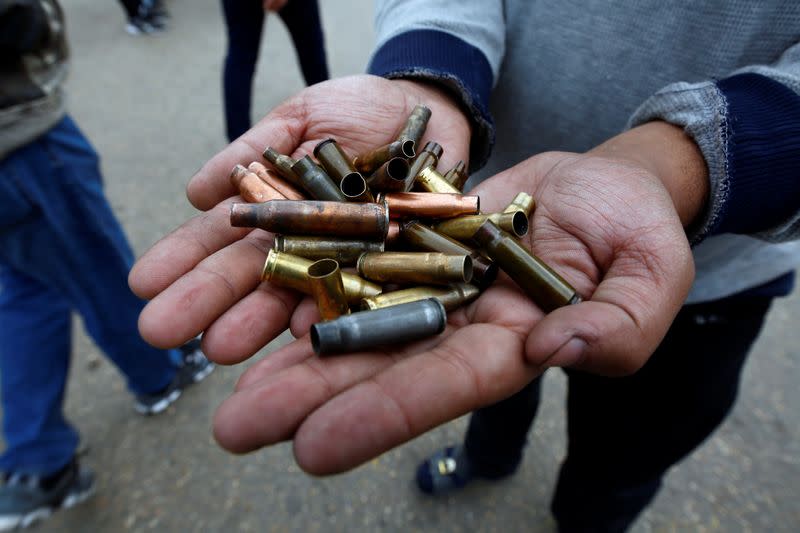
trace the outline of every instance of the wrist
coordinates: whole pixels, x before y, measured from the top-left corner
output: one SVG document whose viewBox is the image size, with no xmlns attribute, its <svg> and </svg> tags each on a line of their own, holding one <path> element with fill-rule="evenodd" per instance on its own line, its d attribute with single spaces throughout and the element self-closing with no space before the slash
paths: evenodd
<svg viewBox="0 0 800 533">
<path fill-rule="evenodd" d="M 653 121 L 624 132 L 608 140 L 590 151 L 594 155 L 626 160 L 638 165 L 658 177 L 671 197 L 675 209 L 684 227 L 689 227 L 699 217 L 707 202 L 709 194 L 709 179 L 707 165 L 700 149 L 691 137 L 686 134 L 681 127 L 662 121 Z"/>
</svg>

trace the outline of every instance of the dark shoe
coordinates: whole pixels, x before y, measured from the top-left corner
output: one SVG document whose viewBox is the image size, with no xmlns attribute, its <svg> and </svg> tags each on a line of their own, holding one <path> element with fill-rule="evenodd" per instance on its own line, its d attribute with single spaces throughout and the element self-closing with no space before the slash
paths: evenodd
<svg viewBox="0 0 800 533">
<path fill-rule="evenodd" d="M 473 469 L 464 452 L 463 446 L 459 445 L 445 448 L 438 451 L 419 465 L 416 475 L 416 483 L 420 490 L 428 494 L 440 494 L 460 489 L 474 479 Z"/>
<path fill-rule="evenodd" d="M 71 507 L 88 499 L 94 492 L 95 487 L 93 473 L 88 469 L 80 467 L 76 459 L 72 459 L 69 465 L 53 476 L 46 478 L 15 474 L 6 474 L 0 490 L 0 531 L 7 531 L 19 528 L 25 528 L 37 521 L 45 519 L 57 510 Z"/>
<path fill-rule="evenodd" d="M 182 355 L 182 364 L 178 369 L 171 383 L 160 393 L 140 395 L 135 400 L 134 407 L 138 413 L 145 415 L 151 415 L 160 413 L 177 400 L 185 388 L 201 381 L 207 377 L 214 369 L 214 364 L 207 359 L 201 350 L 199 339 L 194 339 L 179 348 Z"/>
</svg>

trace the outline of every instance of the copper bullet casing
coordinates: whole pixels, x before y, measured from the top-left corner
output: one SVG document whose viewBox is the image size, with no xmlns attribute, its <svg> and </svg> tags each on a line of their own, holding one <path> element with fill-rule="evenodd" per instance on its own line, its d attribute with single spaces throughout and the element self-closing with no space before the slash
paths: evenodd
<svg viewBox="0 0 800 533">
<path fill-rule="evenodd" d="M 281 177 L 287 180 L 294 185 L 298 186 L 302 186 L 292 168 L 296 161 L 292 157 L 279 153 L 271 147 L 266 147 L 262 155 L 274 168 Z"/>
<path fill-rule="evenodd" d="M 462 254 L 471 256 L 473 265 L 473 283 L 482 289 L 488 287 L 496 278 L 498 271 L 498 266 L 475 250 L 416 221 L 406 222 L 401 227 L 401 235 L 403 240 L 423 250 L 455 255 Z"/>
<path fill-rule="evenodd" d="M 321 167 L 316 164 L 308 155 L 296 161 L 292 168 L 293 172 L 296 174 L 303 187 L 309 194 L 313 198 L 319 200 L 345 202 L 347 199 L 338 186 Z"/>
<path fill-rule="evenodd" d="M 255 173 L 251 172 L 241 165 L 236 165 L 232 171 L 230 177 L 231 183 L 238 189 L 241 196 L 246 202 L 255 203 L 265 202 L 265 201 L 285 198 L 281 193 L 261 180 Z"/>
<path fill-rule="evenodd" d="M 389 208 L 391 218 L 406 218 L 410 217 L 433 218 L 450 218 L 462 215 L 478 214 L 480 210 L 480 200 L 478 196 L 447 193 L 396 192 L 378 195 L 378 202 L 385 201 Z"/>
<path fill-rule="evenodd" d="M 396 221 L 390 221 L 388 231 L 386 236 L 384 240 L 385 246 L 392 246 L 400 240 L 401 232 L 401 228 L 400 224 Z"/>
<path fill-rule="evenodd" d="M 532 196 L 524 192 L 519 192 L 508 206 L 502 211 L 505 213 L 513 212 L 519 210 L 523 211 L 529 218 L 535 207 L 535 201 Z"/>
<path fill-rule="evenodd" d="M 286 199 L 295 200 L 302 200 L 306 198 L 304 194 L 298 190 L 284 179 L 277 175 L 262 164 L 258 162 L 252 162 L 248 167 L 249 170 L 257 175 L 260 179 L 283 195 Z"/>
<path fill-rule="evenodd" d="M 235 227 L 255 227 L 276 233 L 295 235 L 333 235 L 343 237 L 357 237 L 373 240 L 383 240 L 387 234 L 389 223 L 388 209 L 385 205 L 372 203 L 351 203 L 308 200 L 275 200 L 257 204 L 235 203 L 231 205 L 231 225 Z"/>
<path fill-rule="evenodd" d="M 463 190 L 464 185 L 469 177 L 466 171 L 466 166 L 463 160 L 459 160 L 457 164 L 443 175 L 445 180 L 459 190 Z"/>
<path fill-rule="evenodd" d="M 514 238 L 489 220 L 484 223 L 475 233 L 473 238 L 492 259 L 497 262 L 501 269 L 508 274 L 543 311 L 548 312 L 559 307 L 580 302 L 581 298 L 573 287 L 547 265 L 523 246 Z"/>
<path fill-rule="evenodd" d="M 433 229 L 438 232 L 442 233 L 460 241 L 469 241 L 477 230 L 485 221 L 490 220 L 504 230 L 518 237 L 522 237 L 528 232 L 528 218 L 522 210 L 511 212 L 461 216 L 443 221 L 434 225 Z"/>
<path fill-rule="evenodd" d="M 421 189 L 428 192 L 443 193 L 461 194 L 461 191 L 446 181 L 443 176 L 432 167 L 428 166 L 420 171 L 415 178 L 416 185 Z"/>
<path fill-rule="evenodd" d="M 447 311 L 454 310 L 476 298 L 480 293 L 478 288 L 470 284 L 454 284 L 448 287 L 416 287 L 394 291 L 362 299 L 361 304 L 361 310 L 377 309 L 430 298 L 435 298 L 441 302 Z"/>
<path fill-rule="evenodd" d="M 312 295 L 312 291 L 308 277 L 308 267 L 314 262 L 307 259 L 279 252 L 273 249 L 268 252 L 262 274 L 262 280 L 267 281 L 276 285 L 296 290 L 305 294 Z M 361 299 L 382 293 L 382 287 L 353 274 L 341 272 L 342 281 L 346 298 L 350 305 L 358 305 Z"/>
<path fill-rule="evenodd" d="M 423 105 L 416 105 L 408 117 L 404 126 L 397 138 L 399 140 L 410 140 L 414 142 L 413 151 L 416 151 L 416 146 L 420 141 L 426 129 L 429 120 L 431 116 L 431 110 Z"/>
<path fill-rule="evenodd" d="M 307 269 L 307 273 L 312 294 L 317 304 L 322 320 L 332 320 L 340 316 L 349 314 L 349 308 L 345 293 L 339 264 L 334 259 L 321 259 L 312 263 Z"/>
<path fill-rule="evenodd" d="M 441 303 L 435 299 L 427 299 L 374 310 L 357 312 L 337 319 L 312 325 L 310 335 L 313 349 L 318 354 L 354 352 L 370 348 L 414 341 L 440 333 L 446 328 L 446 311 Z"/>
<path fill-rule="evenodd" d="M 403 158 L 410 159 L 414 157 L 414 142 L 407 139 L 405 140 L 396 140 L 386 145 L 374 149 L 367 153 L 356 156 L 353 160 L 353 167 L 359 172 L 366 174 L 370 174 L 390 160 L 396 158 Z"/>
<path fill-rule="evenodd" d="M 370 176 L 367 180 L 367 184 L 372 191 L 403 191 L 405 187 L 405 181 L 408 175 L 409 167 L 408 160 L 397 157 L 387 161 Z"/>
<path fill-rule="evenodd" d="M 429 141 L 425 146 L 422 152 L 420 152 L 410 165 L 409 171 L 404 190 L 409 191 L 414 185 L 416 178 L 420 171 L 429 166 L 435 168 L 438 163 L 439 159 L 443 153 L 443 149 L 437 142 Z"/>
<path fill-rule="evenodd" d="M 385 246 L 382 241 L 376 241 L 335 239 L 328 237 L 276 235 L 274 243 L 274 247 L 277 251 L 313 260 L 326 258 L 335 259 L 341 266 L 354 265 L 361 254 L 367 252 L 384 252 Z"/>
<path fill-rule="evenodd" d="M 386 252 L 382 253 L 364 253 L 359 257 L 356 267 L 360 275 L 367 279 L 378 282 L 388 282 L 402 284 L 434 284 L 438 285 L 454 283 L 470 283 L 472 276 L 472 259 L 467 255 L 451 255 L 434 252 Z"/>
</svg>

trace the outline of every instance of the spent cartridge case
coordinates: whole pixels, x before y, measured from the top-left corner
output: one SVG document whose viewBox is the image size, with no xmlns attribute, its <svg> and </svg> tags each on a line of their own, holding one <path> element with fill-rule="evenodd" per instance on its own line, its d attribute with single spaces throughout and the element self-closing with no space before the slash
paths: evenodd
<svg viewBox="0 0 800 533">
<path fill-rule="evenodd" d="M 258 204 L 235 203 L 231 205 L 231 224 L 236 227 L 255 227 L 276 233 L 302 235 L 334 235 L 342 237 L 360 237 L 365 239 L 382 240 L 386 237 L 389 224 L 388 210 L 385 205 L 372 203 L 351 203 L 310 200 L 274 200 Z"/>
<path fill-rule="evenodd" d="M 426 128 L 431 115 L 431 110 L 423 105 L 417 105 L 410 114 L 403 128 L 396 139 L 401 140 L 410 140 L 414 142 L 413 149 L 415 150 L 416 145 L 420 142 Z"/>
<path fill-rule="evenodd" d="M 319 200 L 334 201 L 343 202 L 348 200 L 338 186 L 321 167 L 316 164 L 307 154 L 295 163 L 292 168 L 304 188 L 312 198 Z"/>
<path fill-rule="evenodd" d="M 378 195 L 378 202 L 385 201 L 389 208 L 390 216 L 396 218 L 419 217 L 424 218 L 450 218 L 462 215 L 477 214 L 480 210 L 480 200 L 478 196 L 447 193 L 393 192 Z"/>
<path fill-rule="evenodd" d="M 504 230 L 518 237 L 524 236 L 528 230 L 528 218 L 522 210 L 511 212 L 461 216 L 443 221 L 434 225 L 433 229 L 439 232 L 461 241 L 467 241 L 471 239 L 473 235 L 477 230 L 486 220 L 490 220 Z"/>
<path fill-rule="evenodd" d="M 520 210 L 524 212 L 526 216 L 530 217 L 531 214 L 535 207 L 535 201 L 532 196 L 524 192 L 519 192 L 512 201 L 503 211 L 503 214 Z"/>
<path fill-rule="evenodd" d="M 421 151 L 411 163 L 406 181 L 405 191 L 410 190 L 414 184 L 417 176 L 421 170 L 429 166 L 435 168 L 443 152 L 443 148 L 436 142 L 430 141 L 425 146 L 422 152 Z"/>
<path fill-rule="evenodd" d="M 427 286 L 403 289 L 366 298 L 361 301 L 361 309 L 377 309 L 430 298 L 437 298 L 448 312 L 454 310 L 476 298 L 481 293 L 478 288 L 470 284 L 455 284 L 448 287 L 433 287 Z"/>
<path fill-rule="evenodd" d="M 378 241 L 336 239 L 327 237 L 276 235 L 274 243 L 274 247 L 277 251 L 313 260 L 326 258 L 335 259 L 341 266 L 354 265 L 361 254 L 367 252 L 382 252 L 385 248 L 384 242 Z"/>
<path fill-rule="evenodd" d="M 339 264 L 334 259 L 321 259 L 313 263 L 308 267 L 307 272 L 312 294 L 317 304 L 322 320 L 331 320 L 350 313 L 345 293 Z"/>
<path fill-rule="evenodd" d="M 368 279 L 379 282 L 389 282 L 401 284 L 432 284 L 469 283 L 472 278 L 472 259 L 467 255 L 451 255 L 434 252 L 395 252 L 373 253 L 368 252 L 360 255 L 356 266 L 360 275 Z"/>
<path fill-rule="evenodd" d="M 473 238 L 492 259 L 497 262 L 501 269 L 508 274 L 543 311 L 548 312 L 559 307 L 580 302 L 581 298 L 573 287 L 540 259 L 523 246 L 515 239 L 489 220 L 479 227 Z"/>
<path fill-rule="evenodd" d="M 390 160 L 396 158 L 401 158 L 410 159 L 414 157 L 414 140 L 406 139 L 404 140 L 396 140 L 386 145 L 382 146 L 364 154 L 357 156 L 353 159 L 353 167 L 359 172 L 366 174 L 370 174 Z"/>
<path fill-rule="evenodd" d="M 456 188 L 462 190 L 469 176 L 466 171 L 466 166 L 463 160 L 459 160 L 455 166 L 444 174 L 443 178 Z"/>
<path fill-rule="evenodd" d="M 404 240 L 418 248 L 429 251 L 455 255 L 462 254 L 471 256 L 473 267 L 473 283 L 482 289 L 488 287 L 496 278 L 498 271 L 498 266 L 492 261 L 482 255 L 477 251 L 416 221 L 412 221 L 401 225 L 401 234 Z"/>
<path fill-rule="evenodd" d="M 297 186 L 302 186 L 292 168 L 295 162 L 293 158 L 284 154 L 279 153 L 271 147 L 266 147 L 262 155 L 274 168 L 280 176 Z"/>
<path fill-rule="evenodd" d="M 381 166 L 367 179 L 367 183 L 370 189 L 374 191 L 403 191 L 405 187 L 405 181 L 408 175 L 409 167 L 408 160 L 397 157 L 387 161 Z"/>
<path fill-rule="evenodd" d="M 285 198 L 281 193 L 260 179 L 255 173 L 251 172 L 241 165 L 236 165 L 230 174 L 231 183 L 238 189 L 241 196 L 246 202 L 255 203 L 265 202 L 265 201 Z"/>
<path fill-rule="evenodd" d="M 262 274 L 262 280 L 270 282 L 280 286 L 293 289 L 308 295 L 313 295 L 308 276 L 308 268 L 313 262 L 311 260 L 279 252 L 273 249 L 268 252 Z M 361 299 L 382 293 L 382 287 L 351 273 L 341 272 L 342 281 L 346 298 L 350 305 L 358 305 Z"/>
<path fill-rule="evenodd" d="M 282 194 L 286 199 L 295 200 L 301 200 L 307 197 L 287 181 L 272 171 L 268 169 L 262 164 L 258 162 L 252 162 L 247 168 L 254 173 L 264 182 Z"/>
<path fill-rule="evenodd" d="M 390 221 L 388 231 L 386 236 L 384 240 L 386 246 L 390 246 L 396 244 L 400 239 L 401 233 L 401 229 L 400 224 L 396 221 Z"/>
<path fill-rule="evenodd" d="M 314 324 L 310 332 L 313 349 L 318 355 L 353 352 L 391 344 L 403 343 L 417 340 L 441 333 L 446 328 L 446 311 L 441 302 L 434 298 L 379 309 L 357 312 L 331 321 Z"/>
<path fill-rule="evenodd" d="M 421 189 L 428 192 L 460 194 L 461 190 L 456 188 L 444 179 L 444 177 L 431 166 L 428 166 L 420 171 L 415 180 L 416 185 Z"/>
<path fill-rule="evenodd" d="M 314 154 L 328 173 L 331 178 L 336 182 L 340 182 L 343 178 L 349 174 L 358 172 L 353 166 L 350 159 L 344 151 L 334 139 L 326 139 L 318 144 L 314 149 Z"/>
<path fill-rule="evenodd" d="M 355 172 L 347 175 L 340 181 L 339 188 L 347 201 L 356 202 L 374 202 L 375 200 L 369 188 L 365 179 L 360 173 Z"/>
</svg>

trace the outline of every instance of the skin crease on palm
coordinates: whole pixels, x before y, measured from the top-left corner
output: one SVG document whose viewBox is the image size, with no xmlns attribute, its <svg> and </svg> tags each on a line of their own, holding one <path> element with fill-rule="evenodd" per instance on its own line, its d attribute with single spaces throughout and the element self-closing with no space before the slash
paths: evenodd
<svg viewBox="0 0 800 533">
<path fill-rule="evenodd" d="M 234 164 L 260 160 L 263 148 L 268 145 L 296 157 L 311 153 L 317 142 L 332 136 L 351 154 L 391 141 L 416 103 L 424 103 L 434 112 L 424 138 L 438 141 L 446 149 L 440 167 L 449 168 L 459 159 L 466 159 L 469 141 L 469 121 L 444 91 L 422 83 L 357 76 L 316 84 L 280 106 L 203 167 L 188 185 L 189 200 L 203 212 L 160 241 L 139 260 L 130 274 L 130 287 L 141 297 L 151 300 L 140 317 L 140 331 L 147 341 L 159 347 L 176 346 L 203 331 L 203 349 L 216 363 L 234 364 L 250 357 L 289 326 L 297 339 L 251 366 L 241 377 L 233 394 L 217 409 L 213 434 L 223 447 L 237 454 L 292 439 L 297 463 L 309 473 L 324 475 L 348 470 L 436 426 L 513 394 L 549 366 L 569 366 L 610 375 L 628 374 L 642 366 L 662 338 L 688 292 L 694 275 L 691 254 L 674 198 L 650 167 L 610 149 L 587 154 L 548 152 L 533 157 L 482 183 L 470 193 L 480 195 L 483 212 L 499 210 L 520 190 L 530 193 L 538 202 L 524 243 L 572 284 L 586 301 L 545 315 L 504 275 L 473 303 L 449 314 L 447 330 L 439 336 L 389 350 L 320 358 L 313 354 L 307 331 L 319 319 L 314 303 L 291 292 L 259 282 L 259 274 L 273 237 L 264 231 L 229 227 L 228 214 L 234 193 L 227 174 Z"/>
</svg>

